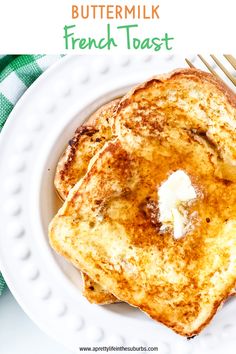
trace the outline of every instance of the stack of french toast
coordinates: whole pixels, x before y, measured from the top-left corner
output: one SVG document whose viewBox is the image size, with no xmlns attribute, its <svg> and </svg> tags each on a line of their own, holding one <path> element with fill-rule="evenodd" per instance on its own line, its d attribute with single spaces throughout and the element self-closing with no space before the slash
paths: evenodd
<svg viewBox="0 0 236 354">
<path fill-rule="evenodd" d="M 236 284 L 236 96 L 225 84 L 212 75 L 196 69 L 180 69 L 168 74 L 154 77 L 129 91 L 125 96 L 108 103 L 92 115 L 75 133 L 58 163 L 55 175 L 55 187 L 63 201 L 63 205 L 49 225 L 49 239 L 53 249 L 68 260 L 82 272 L 84 280 L 84 294 L 91 303 L 106 304 L 122 301 L 141 309 L 153 319 L 162 323 L 181 335 L 190 337 L 196 335 L 208 324 L 224 301 L 233 294 Z"/>
</svg>

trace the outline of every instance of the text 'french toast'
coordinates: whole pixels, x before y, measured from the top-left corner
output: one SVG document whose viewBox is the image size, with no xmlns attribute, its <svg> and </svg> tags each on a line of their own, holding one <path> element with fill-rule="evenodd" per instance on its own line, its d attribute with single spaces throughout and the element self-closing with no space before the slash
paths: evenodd
<svg viewBox="0 0 236 354">
<path fill-rule="evenodd" d="M 66 201 L 49 226 L 49 236 L 52 247 L 60 254 L 69 260 L 119 299 L 139 308 L 158 321 L 184 336 L 192 336 L 198 334 L 210 321 L 220 306 L 233 292 L 236 284 L 236 101 L 234 94 L 222 83 L 211 75 L 194 69 L 177 70 L 170 74 L 156 77 L 130 91 L 121 101 L 114 119 L 115 135 L 118 137 L 106 143 L 97 153 L 90 164 L 86 174 L 70 191 Z M 163 229 L 160 212 L 160 188 L 176 171 L 182 171 L 188 176 L 196 193 L 196 197 L 192 201 L 181 204 L 181 208 L 190 225 L 179 240 L 174 237 L 173 228 L 169 227 Z"/>
</svg>

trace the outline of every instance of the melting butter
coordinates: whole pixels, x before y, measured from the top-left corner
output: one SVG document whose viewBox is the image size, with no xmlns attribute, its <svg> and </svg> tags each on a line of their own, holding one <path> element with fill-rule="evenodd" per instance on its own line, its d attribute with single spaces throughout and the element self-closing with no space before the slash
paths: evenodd
<svg viewBox="0 0 236 354">
<path fill-rule="evenodd" d="M 161 184 L 157 192 L 159 201 L 159 221 L 162 223 L 161 230 L 164 231 L 168 229 L 172 229 L 174 238 L 177 239 L 181 238 L 186 232 L 189 228 L 191 221 L 189 220 L 187 207 L 189 202 L 197 198 L 197 194 L 194 188 L 188 175 L 182 170 L 177 170 L 169 176 L 167 180 Z"/>
</svg>

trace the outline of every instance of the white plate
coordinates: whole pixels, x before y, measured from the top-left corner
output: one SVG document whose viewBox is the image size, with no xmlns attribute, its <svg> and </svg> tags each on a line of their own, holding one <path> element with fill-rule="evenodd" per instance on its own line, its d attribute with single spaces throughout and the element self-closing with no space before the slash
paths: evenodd
<svg viewBox="0 0 236 354">
<path fill-rule="evenodd" d="M 137 309 L 124 304 L 117 304 L 106 306 L 91 305 L 81 294 L 81 283 L 78 271 L 53 252 L 49 246 L 47 236 L 47 225 L 59 206 L 53 187 L 53 178 L 56 164 L 59 157 L 75 129 L 84 121 L 87 116 L 107 101 L 125 93 L 129 87 L 148 78 L 154 74 L 166 72 L 175 68 L 185 66 L 184 58 L 172 57 L 165 58 L 158 56 L 149 57 L 133 57 L 74 56 L 65 58 L 38 79 L 17 104 L 1 134 L 0 148 L 1 154 L 0 165 L 1 195 L 0 218 L 1 231 L 0 236 L 0 268 L 11 290 L 22 307 L 40 328 L 75 352 L 81 346 L 124 345 L 128 346 L 137 345 L 158 346 L 160 354 L 179 353 L 222 353 L 223 348 L 228 354 L 236 344 L 234 337 L 236 330 L 236 304 L 234 299 L 227 303 L 217 315 L 210 326 L 196 339 L 189 341 L 177 335 L 167 328 L 151 320 Z"/>
</svg>

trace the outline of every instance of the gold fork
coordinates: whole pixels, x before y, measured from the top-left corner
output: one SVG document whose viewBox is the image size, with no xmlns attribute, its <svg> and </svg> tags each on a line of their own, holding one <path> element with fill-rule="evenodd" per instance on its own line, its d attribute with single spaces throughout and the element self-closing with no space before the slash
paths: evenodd
<svg viewBox="0 0 236 354">
<path fill-rule="evenodd" d="M 215 55 L 211 54 L 210 56 L 213 61 L 214 62 L 216 67 L 221 70 L 226 77 L 231 81 L 234 86 L 236 86 L 236 78 L 222 63 Z M 214 68 L 202 55 L 198 54 L 197 56 L 198 58 L 211 73 L 220 79 L 224 81 L 224 80 Z M 226 55 L 225 53 L 224 57 L 232 67 L 236 75 L 236 60 L 234 56 L 228 54 Z M 188 65 L 192 68 L 196 68 L 192 61 L 186 58 L 185 60 Z"/>
</svg>

